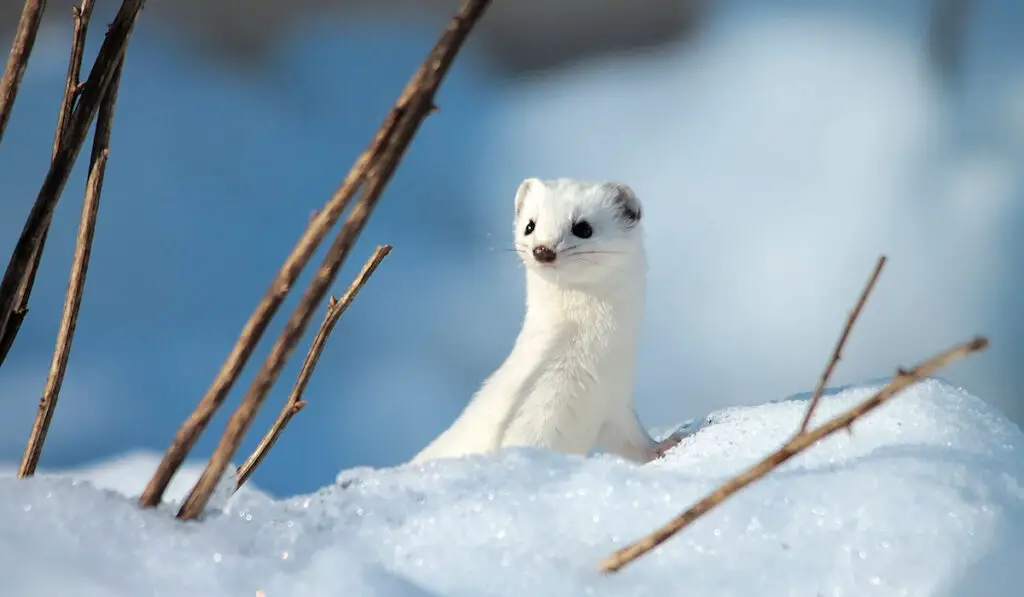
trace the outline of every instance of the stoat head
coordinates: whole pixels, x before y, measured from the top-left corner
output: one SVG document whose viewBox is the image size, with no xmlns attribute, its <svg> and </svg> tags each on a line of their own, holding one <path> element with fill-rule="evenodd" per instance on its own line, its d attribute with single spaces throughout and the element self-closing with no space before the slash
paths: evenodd
<svg viewBox="0 0 1024 597">
<path fill-rule="evenodd" d="M 606 181 L 584 181 L 569 179 L 544 180 L 529 178 L 522 182 L 515 196 L 515 247 L 528 270 L 561 285 L 582 286 L 614 282 L 624 276 L 635 275 L 644 265 L 641 224 L 642 206 L 633 191 L 624 184 Z"/>
</svg>

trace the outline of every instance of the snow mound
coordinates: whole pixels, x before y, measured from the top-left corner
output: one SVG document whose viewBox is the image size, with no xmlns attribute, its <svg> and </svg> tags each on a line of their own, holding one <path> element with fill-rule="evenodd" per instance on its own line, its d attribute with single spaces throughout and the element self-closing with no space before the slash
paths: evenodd
<svg viewBox="0 0 1024 597">
<path fill-rule="evenodd" d="M 128 497 L 138 497 L 150 479 L 163 457 L 162 453 L 144 450 L 138 450 L 124 453 L 116 457 L 102 460 L 90 465 L 68 470 L 49 471 L 44 469 L 43 473 L 65 476 L 81 481 L 87 481 L 97 488 L 110 490 Z M 205 469 L 206 462 L 187 461 L 173 477 L 165 492 L 165 499 L 179 501 L 183 500 Z M 18 467 L 14 465 L 6 466 L 0 462 L 0 477 L 12 477 L 16 475 Z M 255 486 L 250 482 L 245 489 L 251 489 Z"/>
<path fill-rule="evenodd" d="M 851 435 L 838 433 L 736 496 L 655 551 L 614 576 L 597 573 L 599 559 L 668 520 L 725 479 L 763 457 L 791 436 L 807 404 L 801 399 L 716 412 L 664 460 L 640 468 L 606 455 L 582 458 L 524 449 L 415 466 L 342 471 L 335 483 L 312 494 L 276 501 L 254 489 L 240 492 L 197 524 L 174 521 L 172 503 L 157 511 L 140 511 L 129 496 L 141 483 L 105 481 L 126 489 L 119 493 L 67 475 L 43 475 L 27 481 L 0 478 L 0 573 L 4 595 L 134 596 L 138 595 L 393 596 L 577 595 L 798 596 L 1012 596 L 1024 582 L 1024 433 L 978 398 L 942 382 L 929 380 L 910 389 L 856 425 Z M 838 390 L 823 401 L 819 418 L 829 417 L 871 394 L 873 386 Z"/>
</svg>

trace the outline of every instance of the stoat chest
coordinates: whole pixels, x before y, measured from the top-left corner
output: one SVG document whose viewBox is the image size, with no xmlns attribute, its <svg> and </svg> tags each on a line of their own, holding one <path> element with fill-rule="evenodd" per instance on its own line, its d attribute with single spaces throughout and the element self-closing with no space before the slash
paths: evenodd
<svg viewBox="0 0 1024 597">
<path fill-rule="evenodd" d="M 512 412 L 501 441 L 502 446 L 528 445 L 545 447 L 569 453 L 586 454 L 593 445 L 601 426 L 613 406 L 625 396 L 631 395 L 635 368 L 636 328 L 635 300 L 617 300 L 561 288 L 536 289 L 543 281 L 531 280 L 528 313 L 524 327 L 512 355 L 524 371 L 517 389 L 519 407 Z M 542 291 L 547 297 L 535 296 Z"/>
</svg>

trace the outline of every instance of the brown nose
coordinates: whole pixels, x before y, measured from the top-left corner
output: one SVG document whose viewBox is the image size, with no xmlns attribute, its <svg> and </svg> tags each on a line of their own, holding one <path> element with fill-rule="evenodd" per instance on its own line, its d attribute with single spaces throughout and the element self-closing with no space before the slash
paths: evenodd
<svg viewBox="0 0 1024 597">
<path fill-rule="evenodd" d="M 540 245 L 533 248 L 532 252 L 534 257 L 538 262 L 545 263 L 550 263 L 556 260 L 556 253 L 551 249 L 542 245 Z"/>
</svg>

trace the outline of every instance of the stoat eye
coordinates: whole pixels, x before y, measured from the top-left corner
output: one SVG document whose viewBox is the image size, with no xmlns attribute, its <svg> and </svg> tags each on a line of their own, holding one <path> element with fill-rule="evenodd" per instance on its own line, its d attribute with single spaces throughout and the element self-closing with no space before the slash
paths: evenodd
<svg viewBox="0 0 1024 597">
<path fill-rule="evenodd" d="M 529 221 L 526 226 L 524 231 L 524 235 L 529 235 L 533 232 L 535 228 L 535 224 L 534 220 L 529 220 Z"/>
<path fill-rule="evenodd" d="M 587 221 L 582 220 L 575 223 L 572 227 L 571 231 L 574 236 L 585 239 L 590 238 L 593 233 L 592 227 Z"/>
</svg>

